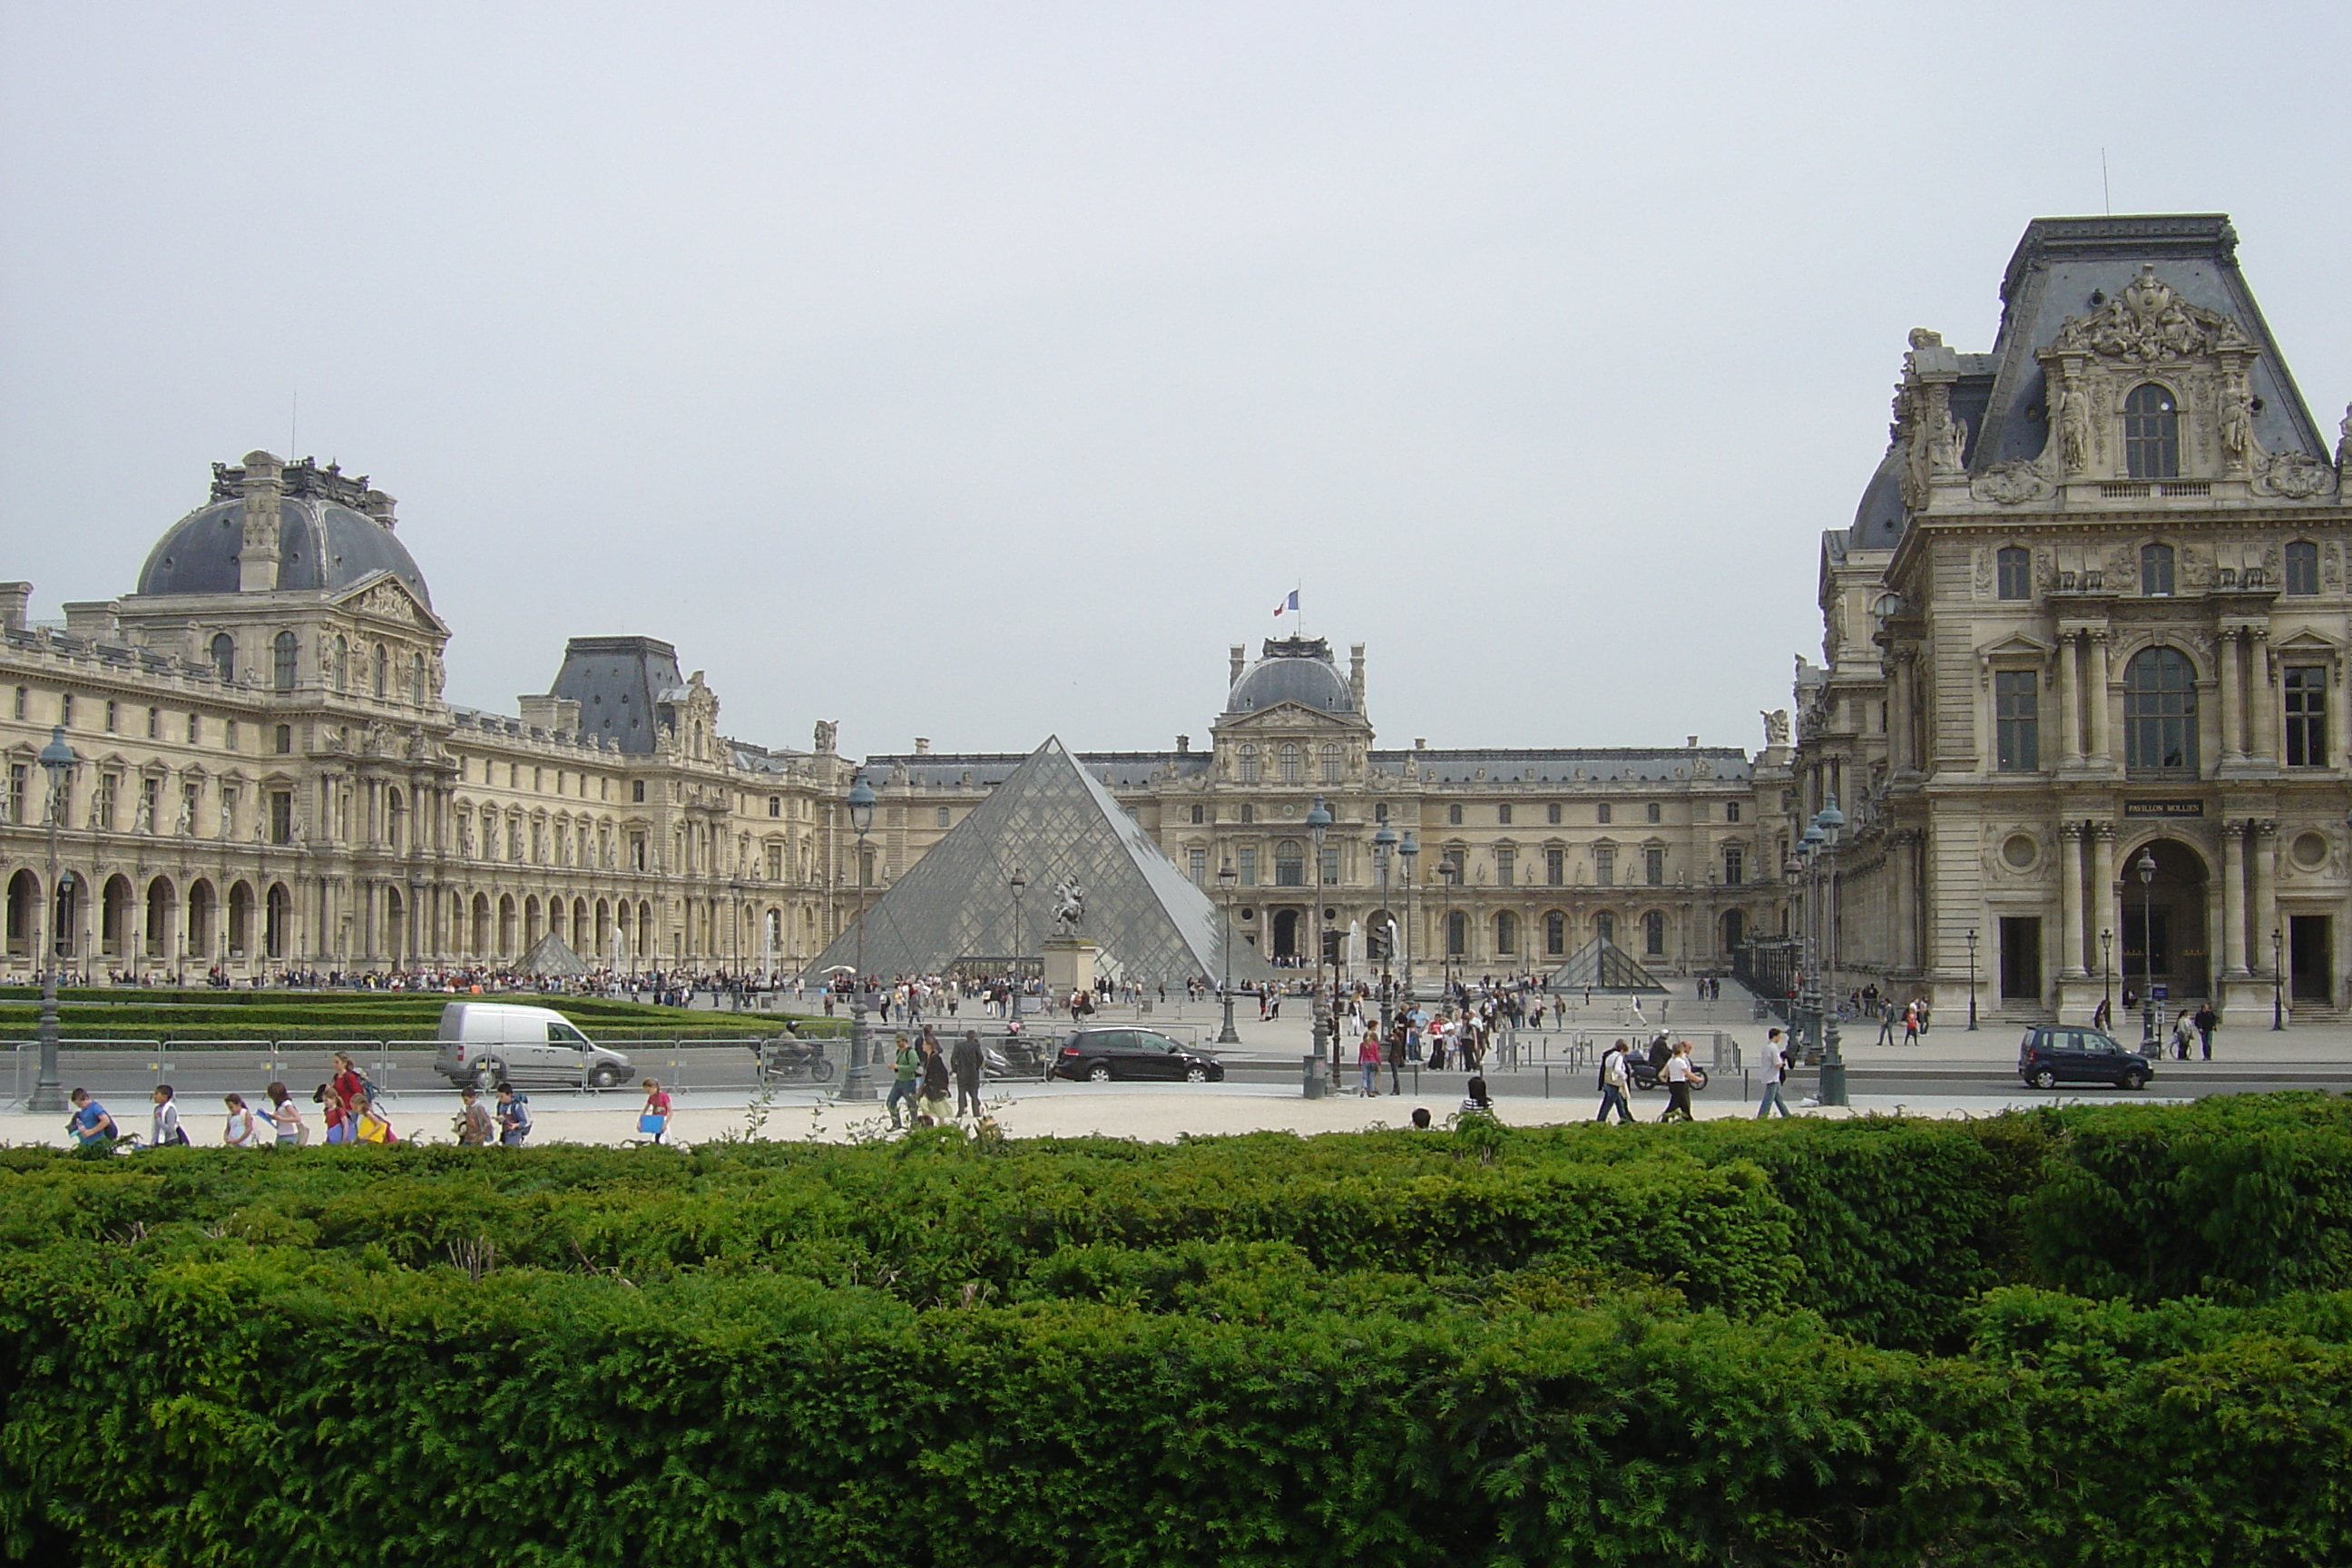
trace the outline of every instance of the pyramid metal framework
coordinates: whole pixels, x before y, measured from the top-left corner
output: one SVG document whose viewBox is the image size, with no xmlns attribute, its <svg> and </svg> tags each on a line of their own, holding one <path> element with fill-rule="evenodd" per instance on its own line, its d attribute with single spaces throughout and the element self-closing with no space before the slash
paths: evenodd
<svg viewBox="0 0 2352 1568">
<path fill-rule="evenodd" d="M 1143 828 L 1055 737 L 1049 737 L 865 911 L 862 946 L 864 973 L 882 976 L 945 973 L 963 961 L 993 973 L 1009 969 L 1013 953 L 1033 960 L 1058 928 L 1053 917 L 1053 888 L 1074 876 L 1085 892 L 1081 934 L 1097 944 L 1097 972 L 1117 978 L 1175 984 L 1197 974 L 1216 982 L 1223 973 L 1224 912 L 1175 866 Z M 809 970 L 810 976 L 858 963 L 859 939 L 854 917 Z M 1232 956 L 1234 981 L 1272 979 L 1274 971 L 1252 945 L 1237 941 Z M 1016 868 L 1027 879 L 1027 890 L 1017 911 L 1009 883 Z"/>
<path fill-rule="evenodd" d="M 1570 956 L 1549 977 L 1549 985 L 1555 990 L 1590 990 L 1611 993 L 1665 993 L 1667 989 L 1641 963 L 1605 937 L 1596 936 Z"/>
<path fill-rule="evenodd" d="M 589 973 L 589 965 L 562 939 L 551 932 L 539 940 L 523 958 L 520 966 L 522 973 L 538 975 L 569 978 L 583 976 Z"/>
</svg>

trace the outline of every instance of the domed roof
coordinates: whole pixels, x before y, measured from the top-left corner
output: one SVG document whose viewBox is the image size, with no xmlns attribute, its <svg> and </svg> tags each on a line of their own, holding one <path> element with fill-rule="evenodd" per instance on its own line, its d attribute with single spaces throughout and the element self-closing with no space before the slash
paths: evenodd
<svg viewBox="0 0 2352 1568">
<path fill-rule="evenodd" d="M 1282 641 L 1267 640 L 1263 646 L 1261 659 L 1251 666 L 1231 688 L 1225 711 L 1234 715 L 1263 710 L 1283 702 L 1293 702 L 1319 711 L 1353 714 L 1357 708 L 1348 681 L 1334 667 L 1328 643 L 1321 639 L 1291 638 Z"/>
<path fill-rule="evenodd" d="M 1901 476 L 1904 456 L 1901 447 L 1892 446 L 1866 486 L 1849 533 L 1849 544 L 1855 549 L 1891 549 L 1900 542 L 1905 523 L 1905 511 L 1901 493 Z"/>
<path fill-rule="evenodd" d="M 357 509 L 373 492 L 333 471 L 302 463 L 285 469 L 286 492 L 280 499 L 278 590 L 337 593 L 378 572 L 390 571 L 430 606 L 429 590 L 419 568 L 389 524 Z M 134 591 L 142 596 L 238 593 L 244 500 L 236 489 L 236 471 L 216 466 L 212 500 L 171 525 L 150 552 Z"/>
</svg>

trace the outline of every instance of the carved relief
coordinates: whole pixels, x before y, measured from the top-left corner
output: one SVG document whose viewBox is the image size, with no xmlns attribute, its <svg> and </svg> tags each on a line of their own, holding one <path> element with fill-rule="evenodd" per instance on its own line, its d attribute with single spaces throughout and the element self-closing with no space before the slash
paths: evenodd
<svg viewBox="0 0 2352 1568">
<path fill-rule="evenodd" d="M 1997 463 L 1972 480 L 1969 491 L 1974 499 L 2005 507 L 2046 500 L 2056 493 L 2056 482 L 2041 459 L 2018 459 Z"/>
<path fill-rule="evenodd" d="M 2297 500 L 2307 500 L 2331 493 L 2337 488 L 2337 473 L 2326 464 L 2296 451 L 2261 456 L 2251 484 L 2255 493 Z"/>
<path fill-rule="evenodd" d="M 1991 597 L 1995 589 L 1992 552 L 1987 547 L 1980 546 L 1974 548 L 1972 560 L 1974 595 L 1980 599 Z"/>
<path fill-rule="evenodd" d="M 2252 345 L 2231 318 L 2185 303 L 2171 287 L 2157 277 L 2153 263 L 2145 263 L 2138 276 L 2103 307 L 2085 317 L 2069 319 L 2051 342 L 2051 353 L 2086 353 L 2137 365 L 2160 360 L 2202 357 L 2224 349 L 2250 349 Z"/>
</svg>

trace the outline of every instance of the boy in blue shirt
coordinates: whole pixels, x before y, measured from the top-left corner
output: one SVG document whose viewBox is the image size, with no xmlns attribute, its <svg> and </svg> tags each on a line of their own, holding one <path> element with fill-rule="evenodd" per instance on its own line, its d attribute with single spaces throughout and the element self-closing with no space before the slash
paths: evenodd
<svg viewBox="0 0 2352 1568">
<path fill-rule="evenodd" d="M 69 1098 L 75 1110 L 67 1129 L 75 1139 L 77 1146 L 83 1148 L 110 1145 L 118 1135 L 118 1130 L 111 1117 L 100 1104 L 92 1100 L 85 1089 L 76 1087 Z"/>
</svg>

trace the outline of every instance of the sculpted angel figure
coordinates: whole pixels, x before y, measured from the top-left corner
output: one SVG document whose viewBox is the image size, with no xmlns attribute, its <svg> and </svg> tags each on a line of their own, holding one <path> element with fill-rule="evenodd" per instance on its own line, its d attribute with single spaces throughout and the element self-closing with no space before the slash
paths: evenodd
<svg viewBox="0 0 2352 1568">
<path fill-rule="evenodd" d="M 1767 747 L 1785 746 L 1790 742 L 1790 717 L 1787 710 L 1759 710 L 1764 726 Z"/>
<path fill-rule="evenodd" d="M 1054 889 L 1055 918 L 1065 926 L 1075 931 L 1083 921 L 1085 890 L 1074 876 L 1063 879 Z"/>
</svg>

